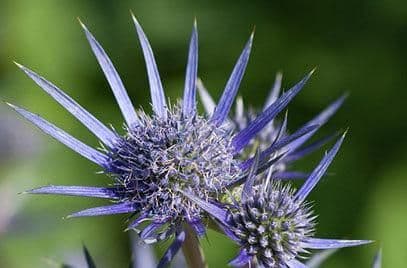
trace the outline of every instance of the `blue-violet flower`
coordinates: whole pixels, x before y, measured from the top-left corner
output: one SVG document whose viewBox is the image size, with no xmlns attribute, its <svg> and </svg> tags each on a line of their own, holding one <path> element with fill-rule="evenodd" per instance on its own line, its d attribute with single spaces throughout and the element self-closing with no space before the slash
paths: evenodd
<svg viewBox="0 0 407 268">
<path fill-rule="evenodd" d="M 191 199 L 195 201 L 200 207 L 208 212 L 218 223 L 226 235 L 240 245 L 240 254 L 229 263 L 233 266 L 238 267 L 254 264 L 260 267 L 274 267 L 289 268 L 308 267 L 297 259 L 306 257 L 302 254 L 307 253 L 307 249 L 329 249 L 356 246 L 373 242 L 366 240 L 344 240 L 315 238 L 314 233 L 316 216 L 312 212 L 310 204 L 304 200 L 322 177 L 338 151 L 344 138 L 344 134 L 324 157 L 299 190 L 295 191 L 289 184 L 284 184 L 280 181 L 274 181 L 265 176 L 260 184 L 255 184 L 256 171 L 259 158 L 258 152 L 249 176 L 244 184 L 239 202 L 235 201 L 231 205 L 205 201 L 190 192 L 183 193 Z"/>
<path fill-rule="evenodd" d="M 153 111 L 153 115 L 148 115 L 141 110 L 135 110 L 121 79 L 105 51 L 86 27 L 81 23 L 92 50 L 113 92 L 125 120 L 125 134 L 121 135 L 113 129 L 107 127 L 56 86 L 31 70 L 19 64 L 16 64 L 46 92 L 74 116 L 97 137 L 104 147 L 100 149 L 94 149 L 37 115 L 17 106 L 9 104 L 15 110 L 42 130 L 81 155 L 98 165 L 111 178 L 113 183 L 107 187 L 71 186 L 47 186 L 27 191 L 33 194 L 55 194 L 101 198 L 112 200 L 114 204 L 86 209 L 72 214 L 68 217 L 96 216 L 114 214 L 130 214 L 133 218 L 127 228 L 140 231 L 140 237 L 147 243 L 153 243 L 175 236 L 174 241 L 163 257 L 160 266 L 167 264 L 180 248 L 186 236 L 184 224 L 189 224 L 199 237 L 204 234 L 206 213 L 199 205 L 183 193 L 188 192 L 203 201 L 217 200 L 233 187 L 247 181 L 255 156 L 242 153 L 251 142 L 288 104 L 303 87 L 310 77 L 312 72 L 305 76 L 301 81 L 272 102 L 262 112 L 243 127 L 231 129 L 228 124 L 228 115 L 235 98 L 247 64 L 252 46 L 253 34 L 249 38 L 233 70 L 220 99 L 210 116 L 198 115 L 196 107 L 196 92 L 198 57 L 198 36 L 195 22 L 190 41 L 183 100 L 171 105 L 167 103 L 157 66 L 150 44 L 139 23 L 133 15 L 133 20 L 145 59 L 150 89 Z M 343 101 L 343 97 L 330 105 L 320 114 L 290 135 L 273 135 L 274 140 L 259 153 L 256 174 L 266 170 L 281 159 L 297 158 L 304 155 L 304 151 L 313 149 L 314 144 L 304 148 L 301 147 L 338 108 Z M 285 133 L 284 122 L 278 132 Z"/>
</svg>

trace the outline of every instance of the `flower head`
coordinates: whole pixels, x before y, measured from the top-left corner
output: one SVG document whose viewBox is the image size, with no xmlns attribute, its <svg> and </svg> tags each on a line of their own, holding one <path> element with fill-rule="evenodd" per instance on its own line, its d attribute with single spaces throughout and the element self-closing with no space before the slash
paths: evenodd
<svg viewBox="0 0 407 268">
<path fill-rule="evenodd" d="M 232 204 L 219 204 L 207 202 L 187 192 L 183 193 L 193 200 L 219 222 L 221 227 L 228 236 L 240 245 L 240 254 L 229 264 L 238 267 L 254 262 L 262 267 L 305 267 L 297 258 L 303 258 L 308 249 L 328 249 L 355 246 L 368 243 L 372 241 L 360 240 L 342 240 L 314 238 L 315 221 L 316 217 L 305 199 L 324 174 L 339 149 L 344 137 L 343 135 L 332 149 L 328 152 L 311 174 L 300 189 L 296 192 L 289 184 L 285 184 L 264 178 L 260 184 L 255 184 L 255 172 L 252 171 L 243 188 L 240 201 Z M 252 169 L 254 171 L 258 162 L 258 153 Z"/>
<path fill-rule="evenodd" d="M 134 22 L 146 64 L 154 114 L 150 115 L 135 109 L 114 66 L 104 50 L 87 28 L 81 23 L 87 38 L 101 68 L 104 73 L 111 88 L 125 120 L 125 134 L 121 135 L 114 130 L 107 127 L 56 86 L 31 70 L 19 64 L 20 68 L 44 90 L 72 114 L 98 138 L 103 145 L 101 150 L 94 149 L 42 118 L 24 109 L 10 104 L 15 110 L 42 130 L 86 158 L 100 166 L 113 182 L 107 187 L 69 186 L 47 186 L 27 191 L 34 194 L 55 194 L 103 198 L 111 200 L 114 204 L 86 209 L 72 214 L 69 217 L 93 216 L 130 213 L 133 219 L 127 228 L 140 231 L 140 236 L 147 244 L 176 236 L 173 242 L 159 265 L 167 264 L 179 249 L 185 238 L 185 224 L 191 225 L 197 235 L 204 235 L 205 229 L 202 219 L 206 217 L 206 211 L 182 193 L 187 192 L 205 201 L 218 200 L 226 194 L 227 190 L 246 181 L 254 162 L 254 156 L 245 154 L 245 148 L 251 145 L 252 140 L 281 112 L 303 87 L 310 77 L 312 72 L 266 107 L 261 113 L 239 128 L 231 128 L 228 123 L 228 115 L 236 95 L 248 61 L 253 41 L 253 33 L 249 38 L 232 72 L 219 101 L 209 116 L 202 116 L 197 113 L 196 104 L 196 88 L 198 57 L 198 36 L 195 23 L 190 42 L 183 100 L 168 106 L 150 44 L 139 23 L 133 16 Z M 274 140 L 260 152 L 254 173 L 259 173 L 278 163 L 280 159 L 297 158 L 315 146 L 306 147 L 302 150 L 298 150 L 337 109 L 344 99 L 340 98 L 320 114 L 292 134 L 274 135 Z M 278 131 L 285 133 L 285 124 Z"/>
<path fill-rule="evenodd" d="M 279 182 L 271 181 L 269 185 L 269 189 L 261 189 L 266 186 L 261 185 L 254 190 L 251 196 L 241 201 L 239 207 L 229 207 L 227 221 L 233 234 L 235 235 L 243 249 L 250 255 L 257 256 L 258 263 L 268 267 L 277 267 L 277 264 L 286 263 L 304 251 L 301 245 L 298 241 L 303 241 L 313 234 L 315 224 L 313 215 L 309 205 L 296 199 L 294 195 L 295 191 L 289 184 L 283 185 Z"/>
<path fill-rule="evenodd" d="M 177 104 L 174 108 L 169 108 L 166 119 L 156 116 L 150 116 L 143 114 L 139 116 L 141 124 L 128 130 L 126 136 L 119 140 L 114 148 L 105 150 L 109 160 L 107 172 L 113 177 L 121 201 L 136 202 L 150 219 L 158 223 L 180 223 L 186 220 L 191 223 L 199 222 L 201 217 L 201 209 L 182 194 L 178 189 L 188 189 L 204 199 L 215 198 L 222 193 L 227 185 L 241 174 L 237 159 L 233 157 L 233 150 L 230 144 L 231 133 L 213 124 L 201 116 L 183 117 L 181 107 Z"/>
</svg>

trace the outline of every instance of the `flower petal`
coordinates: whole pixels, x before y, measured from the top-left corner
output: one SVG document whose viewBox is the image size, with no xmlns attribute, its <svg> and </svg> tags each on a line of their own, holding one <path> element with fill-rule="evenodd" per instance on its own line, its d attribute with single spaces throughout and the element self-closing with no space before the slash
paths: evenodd
<svg viewBox="0 0 407 268">
<path fill-rule="evenodd" d="M 258 148 L 257 150 L 250 168 L 249 174 L 247 177 L 246 181 L 243 186 L 241 197 L 241 199 L 243 202 L 252 196 L 253 187 L 256 176 L 260 158 L 260 152 Z"/>
<path fill-rule="evenodd" d="M 295 148 L 296 141 L 316 131 L 319 127 L 319 125 L 311 125 L 309 126 L 303 127 L 298 130 L 292 134 L 284 137 L 274 144 L 273 144 L 268 148 L 264 150 L 264 155 L 269 155 L 283 148 L 287 153 L 293 151 Z"/>
<path fill-rule="evenodd" d="M 51 96 L 58 102 L 74 116 L 84 125 L 97 137 L 105 144 L 111 148 L 113 147 L 114 142 L 117 138 L 117 135 L 98 120 L 91 114 L 82 107 L 75 101 L 53 84 L 26 67 L 16 63 L 17 66 L 22 70 L 37 84 L 46 92 Z"/>
<path fill-rule="evenodd" d="M 100 198 L 117 199 L 119 198 L 116 193 L 114 188 L 95 187 L 79 186 L 58 186 L 51 185 L 33 189 L 23 193 L 36 194 L 46 194 L 65 195 L 74 196 L 93 197 Z"/>
<path fill-rule="evenodd" d="M 186 72 L 184 93 L 183 100 L 182 110 L 184 116 L 189 116 L 195 114 L 196 108 L 196 85 L 198 62 L 198 38 L 196 20 L 195 20 L 191 38 L 189 48 L 188 60 Z"/>
<path fill-rule="evenodd" d="M 319 181 L 324 174 L 337 153 L 341 145 L 346 134 L 346 132 L 345 132 L 332 148 L 323 158 L 318 165 L 313 171 L 306 181 L 298 191 L 296 192 L 295 197 L 299 200 L 304 200 Z"/>
<path fill-rule="evenodd" d="M 115 204 L 113 205 L 103 206 L 91 208 L 74 213 L 67 216 L 67 218 L 77 217 L 98 216 L 129 213 L 137 210 L 137 208 L 134 203 L 128 202 L 124 202 L 122 203 Z"/>
<path fill-rule="evenodd" d="M 132 18 L 135 25 L 138 36 L 143 52 L 147 70 L 149 82 L 152 101 L 153 107 L 155 113 L 163 118 L 167 118 L 167 107 L 164 92 L 161 81 L 157 66 L 154 57 L 154 55 L 148 40 L 142 28 L 137 20 L 132 13 Z"/>
<path fill-rule="evenodd" d="M 148 213 L 143 213 L 140 215 L 134 220 L 130 223 L 126 229 L 126 231 L 131 230 L 129 229 L 134 229 L 143 222 L 150 220 L 149 216 L 148 218 Z M 140 231 L 138 230 L 134 230 L 138 232 Z"/>
<path fill-rule="evenodd" d="M 30 121 L 43 131 L 49 135 L 53 137 L 73 150 L 95 163 L 103 167 L 106 165 L 108 158 L 107 156 L 83 143 L 70 135 L 37 115 L 34 114 L 14 105 L 6 103 L 21 115 L 25 118 Z"/>
<path fill-rule="evenodd" d="M 345 100 L 347 96 L 346 93 L 325 108 L 324 110 L 311 120 L 309 121 L 303 126 L 304 128 L 308 126 L 317 124 L 321 127 L 323 125 L 328 121 L 330 117 L 332 117 L 341 106 Z M 291 151 L 293 152 L 298 148 L 299 148 L 307 141 L 316 133 L 318 129 L 316 129 L 316 130 L 306 135 L 294 142 L 291 146 Z"/>
<path fill-rule="evenodd" d="M 122 81 L 113 64 L 102 47 L 82 22 L 80 23 L 85 32 L 86 37 L 97 60 L 104 73 L 107 80 L 112 90 L 118 104 L 124 117 L 126 122 L 129 127 L 135 126 L 139 124 L 139 119 L 136 113 L 133 105 L 127 93 Z"/>
<path fill-rule="evenodd" d="M 223 93 L 220 100 L 217 105 L 211 118 L 212 121 L 217 125 L 222 124 L 227 117 L 236 95 L 242 79 L 249 59 L 254 34 L 252 33 L 241 54 L 237 62 L 227 83 Z"/>
<path fill-rule="evenodd" d="M 305 241 L 301 243 L 304 248 L 315 249 L 331 249 L 338 248 L 351 247 L 368 244 L 374 242 L 370 240 L 347 240 L 329 239 L 313 238 L 309 238 Z"/>
<path fill-rule="evenodd" d="M 284 118 L 282 122 L 279 127 L 278 132 L 275 139 L 274 143 L 278 141 L 282 138 L 287 135 L 287 131 L 288 117 L 288 111 L 286 111 Z"/>
<path fill-rule="evenodd" d="M 182 193 L 192 201 L 194 202 L 201 208 L 207 212 L 222 223 L 223 224 L 227 225 L 225 221 L 226 219 L 226 211 L 225 211 L 217 206 L 201 199 L 193 194 L 182 191 Z"/>
<path fill-rule="evenodd" d="M 276 75 L 274 83 L 272 88 L 267 98 L 263 108 L 263 112 L 265 110 L 272 104 L 277 100 L 281 90 L 282 77 L 282 73 L 280 72 L 279 71 Z"/>
<path fill-rule="evenodd" d="M 372 268 L 381 268 L 382 264 L 382 251 L 383 250 L 379 249 L 375 256 L 373 261 Z"/>
<path fill-rule="evenodd" d="M 283 148 L 286 148 L 288 152 L 290 149 L 290 143 L 301 137 L 306 134 L 316 129 L 319 126 L 310 126 L 306 128 L 301 128 L 291 135 L 285 137 L 280 139 L 279 141 L 273 144 L 260 153 L 260 163 L 264 163 L 270 155 L 272 155 L 279 150 Z M 253 157 L 241 163 L 240 168 L 243 170 L 245 170 L 251 166 L 253 162 L 254 157 Z"/>
<path fill-rule="evenodd" d="M 327 249 L 313 255 L 310 259 L 307 260 L 306 265 L 309 268 L 316 268 L 320 267 L 323 262 L 327 259 L 339 249 Z"/>
<path fill-rule="evenodd" d="M 162 231 L 157 233 L 157 232 L 152 233 L 151 235 L 143 240 L 145 244 L 151 244 L 159 242 L 167 239 L 174 234 L 175 230 L 176 229 L 174 225 L 170 225 L 170 226 Z"/>
<path fill-rule="evenodd" d="M 263 172 L 269 168 L 272 165 L 276 163 L 284 157 L 286 153 L 284 152 L 282 152 L 282 153 L 267 161 L 268 162 L 264 161 L 264 163 L 259 163 L 262 164 L 258 167 L 256 175 L 257 174 L 259 174 Z M 226 188 L 230 189 L 239 185 L 245 182 L 247 178 L 248 174 L 248 173 L 247 169 L 244 173 L 232 181 L 229 182 L 226 186 Z"/>
<path fill-rule="evenodd" d="M 233 241 L 239 244 L 239 242 L 241 242 L 240 238 L 238 238 L 234 232 L 227 226 L 223 225 L 218 222 L 214 222 L 217 224 L 217 228 L 218 228 L 228 237 Z"/>
<path fill-rule="evenodd" d="M 85 247 L 87 246 L 83 246 L 83 250 L 85 257 L 86 263 L 88 268 L 96 268 L 95 262 L 94 261 L 87 248 Z"/>
<path fill-rule="evenodd" d="M 193 220 L 188 220 L 188 222 L 193 229 L 200 238 L 206 234 L 206 229 L 204 225 L 200 219 L 195 219 Z"/>
<path fill-rule="evenodd" d="M 277 172 L 273 174 L 273 179 L 284 180 L 299 179 L 303 179 L 309 176 L 311 174 L 298 171 L 284 171 L 280 172 Z"/>
<path fill-rule="evenodd" d="M 284 158 L 284 157 L 287 153 L 285 150 L 274 157 L 267 161 L 264 161 L 259 164 L 261 164 L 257 171 L 257 174 L 260 174 L 265 171 L 271 167 L 271 165 L 278 163 L 280 160 Z"/>
<path fill-rule="evenodd" d="M 238 96 L 236 100 L 235 111 L 235 113 L 234 118 L 239 128 L 242 120 L 245 124 L 246 120 L 244 112 L 244 107 L 243 98 L 240 96 Z"/>
<path fill-rule="evenodd" d="M 293 260 L 288 261 L 288 267 L 291 268 L 308 268 L 307 266 L 295 259 L 291 259 Z"/>
<path fill-rule="evenodd" d="M 203 82 L 198 77 L 197 82 L 197 87 L 200 98 L 201 101 L 204 109 L 207 115 L 210 116 L 212 115 L 215 109 L 216 105 L 213 99 L 203 84 Z"/>
<path fill-rule="evenodd" d="M 335 134 L 327 136 L 313 143 L 288 154 L 284 159 L 284 161 L 288 162 L 292 162 L 304 157 L 305 156 L 315 151 L 330 141 L 339 134 L 335 133 Z"/>
<path fill-rule="evenodd" d="M 132 263 L 131 268 L 156 268 L 156 264 L 157 265 L 155 256 L 154 251 L 152 246 L 144 244 L 140 239 L 138 236 L 133 233 L 130 234 L 131 239 L 132 257 L 131 255 Z"/>
<path fill-rule="evenodd" d="M 262 130 L 275 116 L 283 110 L 294 97 L 303 87 L 314 71 L 312 71 L 293 87 L 285 93 L 277 100 L 265 110 L 254 120 L 244 129 L 235 136 L 232 141 L 236 153 L 242 150 L 258 132 Z"/>
<path fill-rule="evenodd" d="M 294 132 L 293 134 L 282 137 L 281 136 L 282 134 L 280 133 L 277 141 L 267 148 L 262 152 L 266 155 L 272 154 L 273 153 L 280 149 L 285 148 L 289 151 L 290 151 L 290 143 L 314 130 L 320 126 L 316 125 L 312 125 L 304 128 L 301 128 Z M 286 119 L 282 125 L 282 129 L 285 129 L 286 123 Z M 284 130 L 283 130 L 279 132 L 284 132 Z"/>
<path fill-rule="evenodd" d="M 305 126 L 314 125 L 316 124 L 321 125 L 325 124 L 329 119 L 329 118 L 333 116 L 336 112 L 342 105 L 346 99 L 348 95 L 349 94 L 343 94 L 343 95 L 333 102 L 327 106 L 324 110 L 311 120 L 306 123 Z"/>
<path fill-rule="evenodd" d="M 157 268 L 161 268 L 165 267 L 169 264 L 181 247 L 185 239 L 186 235 L 184 231 L 181 231 L 176 237 L 174 241 L 167 250 L 164 254 L 164 255 L 161 259 L 157 267 Z"/>
<path fill-rule="evenodd" d="M 164 222 L 152 222 L 144 228 L 142 232 L 140 234 L 140 238 L 147 244 L 155 243 L 158 240 L 154 237 L 158 236 L 156 232 L 166 223 Z"/>
<path fill-rule="evenodd" d="M 252 256 L 248 254 L 247 253 L 246 251 L 242 249 L 239 253 L 234 259 L 229 262 L 229 265 L 235 267 L 242 267 L 249 263 L 252 259 Z"/>
</svg>

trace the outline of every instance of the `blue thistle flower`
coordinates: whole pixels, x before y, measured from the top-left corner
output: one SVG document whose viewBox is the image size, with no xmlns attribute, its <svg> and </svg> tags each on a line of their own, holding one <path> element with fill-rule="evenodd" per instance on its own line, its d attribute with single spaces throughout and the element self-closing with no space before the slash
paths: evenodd
<svg viewBox="0 0 407 268">
<path fill-rule="evenodd" d="M 309 138 L 313 136 L 322 125 L 326 123 L 331 116 L 340 108 L 348 94 L 344 94 L 328 106 L 317 116 L 305 124 L 303 127 L 314 125 L 317 127 L 312 131 L 290 145 L 290 151 L 285 154 L 275 163 L 271 167 L 268 171 L 269 176 L 274 178 L 283 180 L 290 179 L 305 179 L 309 174 L 299 171 L 290 170 L 291 164 L 295 161 L 302 158 L 318 149 L 335 137 L 337 134 L 329 135 L 308 145 L 304 145 Z M 287 128 L 287 112 L 282 122 L 271 120 L 244 149 L 245 155 L 254 156 L 256 149 L 272 151 L 274 156 L 284 153 L 284 146 L 276 146 L 276 142 L 289 136 Z M 237 97 L 235 113 L 228 119 L 226 126 L 235 131 L 240 132 L 256 119 L 259 114 L 257 110 L 250 106 L 245 109 L 242 97 Z M 202 82 L 198 78 L 197 87 L 201 101 L 205 110 L 208 115 L 212 114 L 216 105 L 214 101 Z M 277 101 L 281 91 L 282 77 L 282 73 L 278 72 L 274 82 L 263 106 L 262 112 Z"/>
<path fill-rule="evenodd" d="M 185 229 L 186 224 L 191 226 L 199 237 L 205 233 L 205 226 L 202 220 L 205 216 L 204 210 L 182 192 L 188 192 L 203 200 L 217 200 L 231 188 L 242 183 L 248 178 L 250 169 L 253 165 L 253 157 L 245 157 L 243 152 L 250 143 L 288 104 L 303 87 L 310 77 L 312 72 L 305 76 L 300 82 L 284 93 L 242 129 L 231 129 L 227 123 L 227 118 L 245 71 L 252 45 L 253 33 L 249 38 L 234 68 L 218 103 L 209 117 L 198 115 L 196 108 L 196 88 L 198 57 L 198 36 L 195 22 L 190 41 L 183 100 L 173 105 L 167 104 L 158 70 L 151 47 L 139 23 L 133 15 L 133 19 L 146 63 L 153 110 L 154 114 L 148 115 L 141 111 L 136 111 L 113 64 L 102 47 L 82 22 L 81 23 L 92 50 L 113 92 L 125 120 L 125 134 L 121 135 L 114 130 L 107 127 L 56 86 L 31 70 L 19 64 L 16 64 L 46 92 L 65 108 L 96 136 L 103 145 L 101 150 L 94 149 L 42 118 L 22 108 L 9 104 L 16 111 L 43 131 L 102 168 L 103 172 L 113 179 L 110 187 L 69 186 L 47 186 L 27 191 L 32 194 L 55 194 L 110 199 L 114 204 L 86 209 L 69 215 L 69 217 L 97 216 L 115 214 L 129 214 L 134 218 L 127 227 L 139 232 L 142 239 L 147 243 L 153 243 L 175 236 L 174 241 L 165 254 L 159 266 L 167 264 L 180 248 L 186 236 Z M 286 156 L 296 157 L 299 153 L 295 149 L 309 139 L 322 123 L 323 125 L 339 106 L 341 101 L 337 101 L 316 117 L 292 134 L 280 137 L 260 153 L 256 173 L 262 172 L 278 161 L 283 154 L 275 154 L 284 148 L 284 152 L 297 152 Z M 145 222 L 149 223 L 143 228 L 139 227 Z"/>
<path fill-rule="evenodd" d="M 324 174 L 338 151 L 344 138 L 344 134 L 324 157 L 308 178 L 300 189 L 296 191 L 288 184 L 283 185 L 280 181 L 275 181 L 267 179 L 263 179 L 261 184 L 255 184 L 256 170 L 259 158 L 259 153 L 257 153 L 255 163 L 251 169 L 251 173 L 243 186 L 240 203 L 236 201 L 232 204 L 223 204 L 205 201 L 189 192 L 183 193 L 191 199 L 195 201 L 200 207 L 208 212 L 213 218 L 217 220 L 225 233 L 241 247 L 239 255 L 229 263 L 237 268 L 249 264 L 257 264 L 261 267 L 307 267 L 297 259 L 304 258 L 303 254 L 307 253 L 307 249 L 329 249 L 356 246 L 373 242 L 365 240 L 343 240 L 315 238 L 314 233 L 316 216 L 312 212 L 310 204 L 305 199 Z"/>
</svg>

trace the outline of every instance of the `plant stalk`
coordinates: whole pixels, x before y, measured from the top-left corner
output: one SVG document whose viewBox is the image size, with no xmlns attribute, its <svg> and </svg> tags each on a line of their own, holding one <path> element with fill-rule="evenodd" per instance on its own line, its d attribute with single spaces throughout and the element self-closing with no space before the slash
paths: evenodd
<svg viewBox="0 0 407 268">
<path fill-rule="evenodd" d="M 204 256 L 203 251 L 199 243 L 198 237 L 189 225 L 190 224 L 185 224 L 186 237 L 184 242 L 182 246 L 182 250 L 184 254 L 187 264 L 188 268 L 206 268 L 208 267 Z"/>
</svg>

